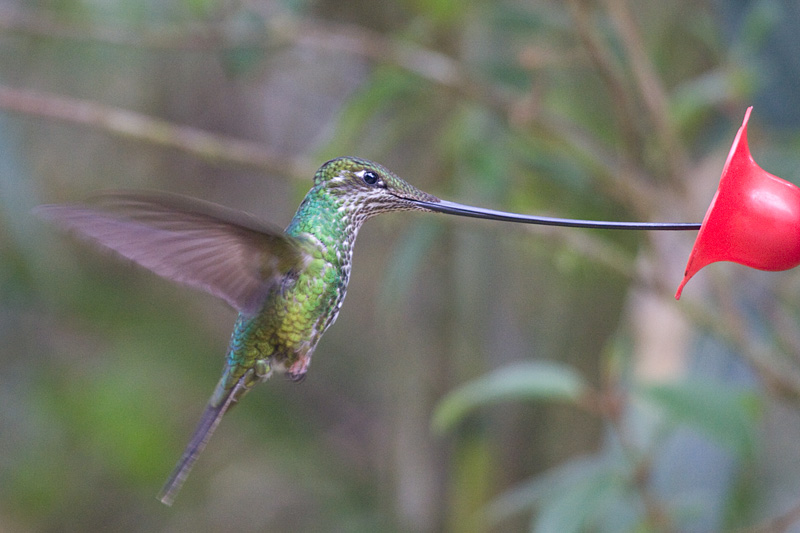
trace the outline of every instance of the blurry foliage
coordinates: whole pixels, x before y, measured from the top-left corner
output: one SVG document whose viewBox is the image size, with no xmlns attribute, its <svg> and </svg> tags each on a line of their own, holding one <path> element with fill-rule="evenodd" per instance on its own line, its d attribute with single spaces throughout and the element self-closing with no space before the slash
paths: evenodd
<svg viewBox="0 0 800 533">
<path fill-rule="evenodd" d="M 634 2 L 629 0 L 499 1 L 146 0 L 0 0 L 0 531 L 759 531 L 799 531 L 800 508 L 800 334 L 800 280 L 794 272 L 767 274 L 729 265 L 712 265 L 691 281 L 680 303 L 671 300 L 694 236 L 531 228 L 408 212 L 372 220 L 361 233 L 347 303 L 318 348 L 309 378 L 299 386 L 274 378 L 227 416 L 172 509 L 153 498 L 184 445 L 217 378 L 234 314 L 223 306 L 79 245 L 31 218 L 29 209 L 38 203 L 77 200 L 99 188 L 158 188 L 189 194 L 243 209 L 279 225 L 288 221 L 320 162 L 347 153 L 379 160 L 416 185 L 446 199 L 516 211 L 597 219 L 699 221 L 713 193 L 730 143 L 748 103 L 756 104 L 749 141 L 762 167 L 793 181 L 800 174 L 800 113 L 796 104 L 800 10 L 789 0 Z"/>
<path fill-rule="evenodd" d="M 651 416 L 657 423 L 648 429 L 648 441 L 644 447 L 627 441 L 629 431 L 641 431 L 641 428 L 630 428 L 617 410 L 616 399 L 603 398 L 595 391 L 587 390 L 584 382 L 567 367 L 544 362 L 528 362 L 504 367 L 454 390 L 445 397 L 434 414 L 433 427 L 440 432 L 450 429 L 477 408 L 505 401 L 533 400 L 567 402 L 607 419 L 616 436 L 600 454 L 575 458 L 528 482 L 505 493 L 486 509 L 489 522 L 498 522 L 533 506 L 540 510 L 532 526 L 533 531 L 576 532 L 589 530 L 620 531 L 635 529 L 637 524 L 655 522 L 649 527 L 684 530 L 693 529 L 692 520 L 684 522 L 679 505 L 667 515 L 648 494 L 648 488 L 637 479 L 649 467 L 647 463 L 658 450 L 662 439 L 668 439 L 680 427 L 704 436 L 730 451 L 737 462 L 750 465 L 757 455 L 758 439 L 756 430 L 760 412 L 760 397 L 737 387 L 701 381 L 679 383 L 642 385 L 626 392 L 625 403 Z M 690 508 L 686 515 L 704 511 Z"/>
<path fill-rule="evenodd" d="M 470 411 L 477 407 L 504 401 L 534 399 L 551 400 L 560 400 L 576 402 L 583 396 L 585 384 L 567 367 L 543 361 L 522 364 L 508 365 L 452 392 L 440 403 L 434 415 L 433 422 L 434 431 L 443 432 L 449 430 Z"/>
</svg>

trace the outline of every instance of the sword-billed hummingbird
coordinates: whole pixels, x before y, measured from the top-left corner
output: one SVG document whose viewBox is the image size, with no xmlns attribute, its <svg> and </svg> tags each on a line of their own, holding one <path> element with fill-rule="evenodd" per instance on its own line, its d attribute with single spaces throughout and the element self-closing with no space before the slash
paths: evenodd
<svg viewBox="0 0 800 533">
<path fill-rule="evenodd" d="M 285 231 L 267 225 L 246 214 L 202 201 L 160 193 L 109 193 L 98 195 L 93 203 L 85 205 L 42 205 L 36 212 L 143 266 L 164 277 L 198 288 L 224 299 L 238 311 L 221 378 L 184 453 L 158 496 L 163 503 L 170 505 L 224 413 L 255 385 L 275 372 L 284 373 L 294 382 L 304 378 L 319 339 L 335 320 L 343 302 L 349 280 L 353 247 L 358 231 L 365 220 L 380 213 L 404 210 L 434 211 L 482 218 L 539 224 L 620 229 L 698 229 L 698 224 L 625 223 L 545 218 L 481 209 L 441 200 L 415 188 L 379 164 L 353 157 L 343 157 L 326 162 L 315 174 L 314 183 Z"/>
</svg>

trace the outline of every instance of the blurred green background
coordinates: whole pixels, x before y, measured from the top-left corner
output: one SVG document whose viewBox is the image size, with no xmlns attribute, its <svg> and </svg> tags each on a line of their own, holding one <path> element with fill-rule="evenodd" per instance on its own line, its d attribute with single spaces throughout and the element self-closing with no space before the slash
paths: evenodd
<svg viewBox="0 0 800 533">
<path fill-rule="evenodd" d="M 391 214 L 369 222 L 361 232 L 348 297 L 337 323 L 320 342 L 307 380 L 299 385 L 275 378 L 259 387 L 226 417 L 171 509 L 154 498 L 184 447 L 220 372 L 235 313 L 211 297 L 175 285 L 70 238 L 29 214 L 39 203 L 79 201 L 97 189 L 144 188 L 179 192 L 245 210 L 277 225 L 287 224 L 322 161 L 343 154 L 378 160 L 421 189 L 454 201 L 529 213 L 581 218 L 691 222 L 701 221 L 746 106 L 753 105 L 749 144 L 762 167 L 789 180 L 800 180 L 800 8 L 791 0 L 644 1 L 312 0 L 0 0 L 0 532 L 145 531 L 537 532 L 800 531 L 800 433 L 800 274 L 764 273 L 729 264 L 710 265 L 689 283 L 680 302 L 672 299 L 695 235 L 522 227 L 420 213 Z"/>
</svg>

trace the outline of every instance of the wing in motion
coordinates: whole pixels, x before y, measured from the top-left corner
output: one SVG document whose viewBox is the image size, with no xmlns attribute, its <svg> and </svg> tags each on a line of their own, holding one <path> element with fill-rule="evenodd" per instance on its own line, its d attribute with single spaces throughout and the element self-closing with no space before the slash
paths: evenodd
<svg viewBox="0 0 800 533">
<path fill-rule="evenodd" d="M 84 205 L 43 205 L 36 208 L 35 212 L 139 264 L 164 277 L 208 292 L 223 299 L 240 312 L 253 315 L 259 310 L 269 289 L 290 271 L 304 269 L 310 257 L 301 242 L 243 212 L 233 210 L 211 203 L 185 197 L 160 193 L 137 193 L 120 192 L 97 195 L 91 203 Z"/>
</svg>

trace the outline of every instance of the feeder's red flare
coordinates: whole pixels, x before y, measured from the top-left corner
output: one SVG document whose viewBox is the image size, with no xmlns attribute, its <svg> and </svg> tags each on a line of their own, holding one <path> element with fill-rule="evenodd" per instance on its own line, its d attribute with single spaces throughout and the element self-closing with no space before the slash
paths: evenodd
<svg viewBox="0 0 800 533">
<path fill-rule="evenodd" d="M 719 261 L 731 261 L 757 269 L 773 271 L 784 270 L 800 265 L 800 188 L 761 169 L 752 158 L 747 144 L 747 126 L 752 106 L 747 111 L 724 166 L 718 189 L 705 216 L 687 264 L 685 275 L 675 295 L 679 299 L 683 288 L 690 278 L 706 265 Z"/>
</svg>

